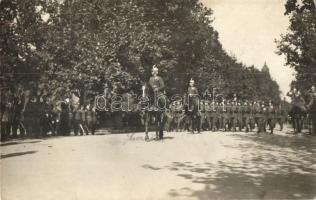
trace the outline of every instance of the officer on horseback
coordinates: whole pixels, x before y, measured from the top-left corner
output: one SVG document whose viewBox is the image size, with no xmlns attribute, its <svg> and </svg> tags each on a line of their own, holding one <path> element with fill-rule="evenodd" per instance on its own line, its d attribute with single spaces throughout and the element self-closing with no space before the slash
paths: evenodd
<svg viewBox="0 0 316 200">
<path fill-rule="evenodd" d="M 200 123 L 199 104 L 199 99 L 198 94 L 199 94 L 197 89 L 194 85 L 195 81 L 191 78 L 189 82 L 188 95 L 188 100 L 187 105 L 188 103 L 188 108 L 189 114 L 191 118 L 192 128 L 191 132 L 194 133 L 194 132 L 196 128 L 198 129 L 198 133 L 200 133 Z"/>
<path fill-rule="evenodd" d="M 158 68 L 154 65 L 152 69 L 152 75 L 149 80 L 149 85 L 153 92 L 154 98 L 155 121 L 156 127 L 156 138 L 159 139 L 163 139 L 163 133 L 164 119 L 163 112 L 166 108 L 167 104 L 165 96 L 165 85 L 163 79 L 159 76 L 158 75 Z M 146 137 L 147 139 L 147 134 Z"/>
<path fill-rule="evenodd" d="M 295 133 L 300 133 L 302 129 L 303 123 L 303 119 L 306 113 L 305 104 L 305 103 L 304 99 L 299 91 L 295 88 L 293 88 L 293 90 L 287 93 L 287 96 L 291 97 L 292 103 L 292 107 L 290 111 L 290 114 L 292 121 Z"/>
<path fill-rule="evenodd" d="M 149 80 L 149 84 L 151 88 L 154 93 L 154 106 L 156 110 L 158 105 L 157 99 L 163 95 L 164 95 L 165 91 L 164 92 L 165 86 L 163 79 L 159 76 L 158 75 L 158 68 L 154 65 L 152 69 L 152 75 Z"/>
</svg>

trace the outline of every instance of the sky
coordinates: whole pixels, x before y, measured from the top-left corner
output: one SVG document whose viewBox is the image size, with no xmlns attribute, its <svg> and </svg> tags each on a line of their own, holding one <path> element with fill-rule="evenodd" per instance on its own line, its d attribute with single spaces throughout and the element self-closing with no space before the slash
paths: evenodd
<svg viewBox="0 0 316 200">
<path fill-rule="evenodd" d="M 280 87 L 282 97 L 289 91 L 291 82 L 294 78 L 293 74 L 293 70 L 286 66 L 284 66 L 285 62 L 285 58 L 276 54 L 277 49 L 274 40 L 280 38 L 280 34 L 285 33 L 289 24 L 289 20 L 287 16 L 284 16 L 285 9 L 284 6 L 286 0 L 200 0 L 207 7 L 212 9 L 214 13 L 213 17 L 215 18 L 213 25 L 219 33 L 219 39 L 223 46 L 223 47 L 227 52 L 236 56 L 238 60 L 249 66 L 253 65 L 261 70 L 265 60 L 270 70 L 270 73 L 273 79 L 276 80 Z"/>
</svg>

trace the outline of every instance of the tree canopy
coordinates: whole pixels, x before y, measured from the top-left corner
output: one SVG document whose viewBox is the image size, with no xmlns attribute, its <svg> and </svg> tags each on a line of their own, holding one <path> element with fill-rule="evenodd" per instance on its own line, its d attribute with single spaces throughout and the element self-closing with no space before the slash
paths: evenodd
<svg viewBox="0 0 316 200">
<path fill-rule="evenodd" d="M 201 93 L 208 88 L 217 87 L 229 98 L 235 93 L 242 99 L 256 99 L 265 100 L 272 99 L 277 103 L 280 99 L 278 86 L 268 73 L 259 70 L 253 66 L 245 66 L 232 56 L 227 54 L 218 39 L 218 33 L 212 26 L 213 19 L 212 10 L 205 7 L 197 0 L 66 0 L 30 0 L 26 1 L 12 0 L 1 0 L 0 4 L 2 33 L 5 37 L 1 37 L 1 65 L 6 73 L 3 78 L 6 82 L 19 80 L 26 81 L 33 80 L 47 85 L 52 93 L 58 96 L 73 89 L 79 89 L 82 94 L 94 95 L 103 91 L 105 83 L 118 88 L 121 93 L 133 90 L 136 94 L 141 92 L 141 85 L 149 79 L 153 65 L 158 66 L 161 75 L 166 83 L 168 95 L 186 92 L 188 80 L 194 77 Z"/>
<path fill-rule="evenodd" d="M 296 80 L 292 84 L 293 88 L 294 86 L 304 92 L 306 92 L 314 84 L 316 83 L 316 8 L 315 1 L 311 0 L 304 0 L 300 1 L 294 0 L 288 0 L 285 5 L 286 9 L 285 15 L 288 15 L 290 19 L 290 24 L 288 28 L 288 32 L 282 35 L 281 36 L 280 40 L 276 41 L 278 45 L 278 53 L 285 56 L 286 60 L 286 65 L 293 68 L 296 72 Z"/>
</svg>

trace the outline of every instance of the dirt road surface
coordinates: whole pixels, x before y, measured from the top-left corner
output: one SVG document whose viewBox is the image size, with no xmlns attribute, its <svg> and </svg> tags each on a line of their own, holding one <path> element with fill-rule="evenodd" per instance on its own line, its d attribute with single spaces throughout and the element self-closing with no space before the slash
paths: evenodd
<svg viewBox="0 0 316 200">
<path fill-rule="evenodd" d="M 200 134 L 176 133 L 166 133 L 164 141 L 155 141 L 143 142 L 143 133 L 114 134 L 87 136 L 81 136 L 59 137 L 44 139 L 17 140 L 1 143 L 1 196 L 3 200 L 71 200 L 132 199 L 136 200 L 149 199 L 256 199 L 312 199 L 316 197 L 316 137 L 297 135 L 289 135 L 278 132 L 274 135 L 250 133 L 222 133 L 204 132 Z M 151 133 L 152 139 L 155 134 Z"/>
</svg>

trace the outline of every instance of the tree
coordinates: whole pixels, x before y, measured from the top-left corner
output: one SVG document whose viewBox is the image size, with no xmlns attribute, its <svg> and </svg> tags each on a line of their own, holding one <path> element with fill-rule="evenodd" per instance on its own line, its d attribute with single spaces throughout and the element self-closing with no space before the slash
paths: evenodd
<svg viewBox="0 0 316 200">
<path fill-rule="evenodd" d="M 39 5 L 38 1 L 32 0 L 28 1 L 8 0 L 2 0 L 0 3 L 0 24 L 1 28 L 0 47 L 0 58 L 2 86 L 6 85 L 11 87 L 19 81 L 27 82 L 29 81 L 38 79 L 41 75 L 37 65 L 39 58 L 36 54 L 36 50 L 43 44 L 42 29 L 43 21 L 41 15 L 36 6 Z"/>
<path fill-rule="evenodd" d="M 273 98 L 269 92 L 263 93 L 256 89 L 273 82 L 270 76 L 265 78 L 265 82 L 255 81 L 258 77 L 250 73 L 261 73 L 238 62 L 236 58 L 226 53 L 218 39 L 218 34 L 212 25 L 212 10 L 205 7 L 197 0 L 132 0 L 128 1 L 118 0 L 32 0 L 27 2 L 3 0 L 0 5 L 6 8 L 6 30 L 6 38 L 3 43 L 7 45 L 2 56 L 8 60 L 12 59 L 11 64 L 23 66 L 29 71 L 33 71 L 39 75 L 35 80 L 48 86 L 53 96 L 59 98 L 75 89 L 79 89 L 82 97 L 91 96 L 102 93 L 106 83 L 117 88 L 120 94 L 131 90 L 139 94 L 141 90 L 141 85 L 148 81 L 153 64 L 158 66 L 161 75 L 164 79 L 167 86 L 167 95 L 186 92 L 190 78 L 194 78 L 201 92 L 208 88 L 215 87 L 221 88 L 225 96 L 231 96 L 236 93 L 243 98 Z M 14 16 L 23 15 L 24 23 L 15 24 Z M 9 42 L 15 44 L 13 50 L 8 46 Z M 10 70 L 10 62 L 6 61 L 7 70 Z M 15 15 L 10 18 L 11 13 Z"/>
<path fill-rule="evenodd" d="M 286 59 L 286 65 L 293 68 L 296 72 L 296 79 L 291 86 L 294 86 L 305 92 L 314 84 L 316 83 L 316 6 L 312 0 L 303 0 L 301 4 L 296 0 L 288 0 L 285 5 L 286 9 L 285 15 L 288 15 L 290 18 L 290 24 L 288 33 L 281 35 L 280 40 L 276 41 L 278 45 L 278 55 L 284 55 Z"/>
</svg>

